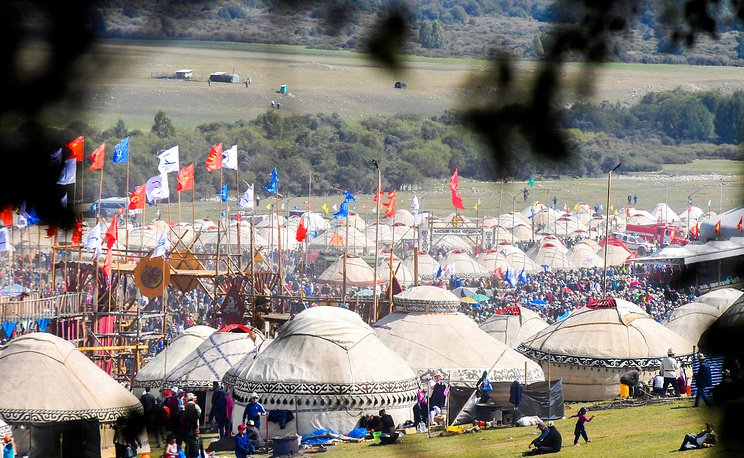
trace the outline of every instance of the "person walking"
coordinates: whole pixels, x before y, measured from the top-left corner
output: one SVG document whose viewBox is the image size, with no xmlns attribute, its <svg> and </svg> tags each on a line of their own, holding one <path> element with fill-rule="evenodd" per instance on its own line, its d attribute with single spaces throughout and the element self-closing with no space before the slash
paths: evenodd
<svg viewBox="0 0 744 458">
<path fill-rule="evenodd" d="M 676 397 L 680 396 L 677 380 L 677 370 L 679 369 L 679 365 L 674 356 L 674 350 L 669 347 L 667 357 L 663 358 L 661 362 L 661 375 L 663 376 L 664 380 L 662 391 L 662 395 L 666 395 L 669 384 L 672 384 Z"/>
<path fill-rule="evenodd" d="M 710 365 L 707 363 L 703 354 L 699 354 L 698 357 L 699 365 L 697 373 L 695 374 L 696 390 L 696 395 L 694 407 L 699 407 L 701 397 L 708 406 L 712 405 L 706 393 L 707 388 L 712 385 Z"/>
<path fill-rule="evenodd" d="M 255 424 L 256 428 L 260 430 L 260 418 L 262 415 L 266 415 L 266 412 L 262 405 L 258 401 L 258 394 L 254 391 L 250 396 L 249 401 L 246 406 L 243 415 L 243 425 L 249 420 L 253 420 Z"/>
<path fill-rule="evenodd" d="M 585 423 L 592 421 L 594 419 L 594 415 L 590 418 L 586 418 L 587 408 L 585 407 L 581 407 L 576 415 L 573 415 L 568 418 L 578 417 L 574 433 L 575 435 L 574 446 L 578 446 L 580 444 L 578 442 L 580 437 L 583 437 L 587 444 L 592 441 L 588 437 L 585 427 Z"/>
<path fill-rule="evenodd" d="M 17 453 L 14 441 L 10 434 L 6 434 L 4 437 L 4 442 L 2 458 L 16 458 Z"/>
</svg>

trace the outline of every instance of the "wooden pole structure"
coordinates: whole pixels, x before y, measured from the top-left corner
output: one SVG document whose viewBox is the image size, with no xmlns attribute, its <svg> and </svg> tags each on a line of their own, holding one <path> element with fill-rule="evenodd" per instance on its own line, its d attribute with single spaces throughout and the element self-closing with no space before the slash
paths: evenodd
<svg viewBox="0 0 744 458">
<path fill-rule="evenodd" d="M 285 313 L 284 302 L 283 295 L 284 297 L 284 283 L 282 265 L 282 250 L 280 226 L 278 216 L 279 218 L 279 203 L 278 182 L 274 184 L 275 188 L 276 208 L 277 235 L 278 247 L 278 262 L 280 301 L 282 313 Z"/>
<path fill-rule="evenodd" d="M 377 320 L 378 306 L 377 281 L 377 268 L 379 253 L 379 218 L 381 181 L 381 174 L 378 163 L 373 159 L 373 164 L 377 170 L 378 178 L 378 185 L 376 191 L 375 206 L 376 204 L 375 212 L 376 216 L 375 237 L 375 252 L 373 282 L 374 299 L 373 304 L 373 310 L 371 318 L 371 322 L 375 322 Z"/>
<path fill-rule="evenodd" d="M 223 176 L 222 169 L 220 166 L 220 190 L 219 209 L 217 229 L 217 246 L 215 267 L 214 290 L 213 326 L 217 327 L 217 304 L 218 282 L 219 274 L 220 252 L 220 242 L 222 219 L 222 203 L 221 192 L 223 184 Z"/>
<path fill-rule="evenodd" d="M 125 206 L 125 225 L 124 223 L 125 231 L 125 254 L 128 258 L 129 242 L 129 201 Z M 129 196 L 130 194 L 130 168 L 129 164 L 131 164 L 127 158 L 127 166 L 126 189 L 126 195 Z M 118 243 L 118 237 L 117 240 Z"/>
</svg>

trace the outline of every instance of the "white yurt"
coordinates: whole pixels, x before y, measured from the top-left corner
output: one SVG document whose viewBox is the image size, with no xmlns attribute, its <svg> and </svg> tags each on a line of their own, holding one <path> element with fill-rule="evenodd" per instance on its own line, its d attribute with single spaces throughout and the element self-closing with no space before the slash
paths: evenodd
<svg viewBox="0 0 744 458">
<path fill-rule="evenodd" d="M 513 268 L 504 254 L 494 250 L 487 250 L 477 255 L 475 260 L 488 271 L 493 273 L 499 268 L 503 274 L 509 269 Z"/>
<path fill-rule="evenodd" d="M 225 378 L 226 389 L 234 394 L 233 422 L 236 426 L 241 423 L 243 411 L 251 393 L 256 393 L 266 411 L 287 410 L 294 414 L 296 424 L 289 423 L 287 429 L 305 436 L 322 428 L 345 435 L 357 426 L 363 415 L 377 412 L 384 407 L 397 424 L 412 418 L 412 408 L 416 401 L 416 394 L 419 384 L 413 369 L 400 357 L 381 342 L 370 327 L 362 321 L 358 314 L 342 308 L 321 306 L 304 310 L 282 326 L 274 340 L 253 359 L 249 357 L 244 367 L 233 366 Z M 277 426 L 269 423 L 269 435 L 281 433 Z M 263 436 L 268 422 L 261 421 L 261 427 Z"/>
<path fill-rule="evenodd" d="M 150 387 L 154 396 L 158 395 L 163 380 L 169 371 L 174 368 L 190 354 L 216 330 L 212 327 L 199 325 L 187 328 L 184 333 L 179 335 L 167 346 L 143 367 L 139 371 L 135 377 L 132 385 L 135 395 L 140 396 L 146 387 Z"/>
<path fill-rule="evenodd" d="M 538 251 L 533 260 L 537 266 L 548 266 L 549 270 L 554 271 L 567 271 L 578 270 L 577 268 L 566 255 L 567 250 L 561 246 L 550 243 L 545 243 Z"/>
<path fill-rule="evenodd" d="M 457 311 L 461 300 L 452 292 L 432 286 L 420 286 L 408 289 L 394 296 L 394 311 L 374 323 L 373 328 L 382 342 L 399 354 L 411 365 L 422 382 L 429 381 L 437 371 L 443 374 L 443 380 L 454 384 L 474 386 L 484 371 L 488 371 L 489 380 L 494 383 L 511 383 L 516 380 L 529 383 L 544 380 L 543 373 L 539 366 L 480 329 L 474 321 Z"/>
<path fill-rule="evenodd" d="M 598 255 L 596 253 L 589 244 L 577 243 L 569 249 L 566 255 L 571 262 L 579 268 L 603 267 L 603 259 Z"/>
<path fill-rule="evenodd" d="M 691 342 L 696 343 L 704 331 L 710 327 L 723 312 L 714 306 L 696 301 L 691 303 L 686 304 L 675 309 L 662 320 L 661 324 Z"/>
<path fill-rule="evenodd" d="M 722 314 L 727 309 L 743 295 L 742 291 L 732 288 L 722 288 L 702 295 L 694 302 L 698 303 L 702 303 L 710 305 L 719 309 Z"/>
<path fill-rule="evenodd" d="M 508 307 L 497 312 L 479 326 L 485 332 L 514 349 L 518 347 L 521 343 L 530 337 L 548 326 L 548 324 L 536 313 L 528 308 L 520 306 Z"/>
<path fill-rule="evenodd" d="M 393 258 L 392 262 L 393 276 L 397 279 L 400 286 L 405 287 L 413 286 L 415 283 L 415 279 L 413 271 L 408 268 L 403 262 L 396 258 Z M 387 258 L 381 258 L 377 268 L 378 277 L 388 284 L 390 280 L 390 259 L 386 257 Z"/>
<path fill-rule="evenodd" d="M 532 239 L 532 231 L 531 226 L 524 224 L 518 224 L 512 228 L 511 231 L 516 241 L 524 241 Z"/>
<path fill-rule="evenodd" d="M 434 276 L 440 267 L 440 264 L 434 258 L 424 251 L 419 251 L 417 256 L 418 270 L 418 276 L 420 281 L 430 281 L 434 279 Z M 413 272 L 415 271 L 414 266 L 414 257 L 411 254 L 402 261 L 403 265 Z"/>
<path fill-rule="evenodd" d="M 501 253 L 504 253 L 510 265 L 518 272 L 521 272 L 523 268 L 526 273 L 536 273 L 542 271 L 542 268 L 538 265 L 524 253 L 521 250 L 511 247 L 501 250 Z"/>
<path fill-rule="evenodd" d="M 326 252 L 330 251 L 343 252 L 347 239 L 346 227 L 335 226 L 319 235 L 308 243 L 307 248 L 308 252 Z M 350 253 L 360 253 L 371 250 L 373 251 L 375 246 L 374 238 L 370 239 L 362 232 L 350 226 L 348 229 L 348 242 L 347 251 Z"/>
<path fill-rule="evenodd" d="M 659 221 L 663 223 L 668 222 L 675 222 L 680 220 L 680 218 L 667 204 L 663 203 L 658 203 L 650 213 L 653 217 L 655 221 Z"/>
<path fill-rule="evenodd" d="M 349 253 L 346 257 L 346 286 L 371 286 L 377 283 L 382 283 L 385 281 L 378 276 L 375 283 L 374 271 L 362 258 Z M 327 283 L 336 285 L 340 285 L 344 283 L 344 257 L 343 255 L 318 276 L 317 281 L 318 284 Z"/>
<path fill-rule="evenodd" d="M 612 399 L 618 395 L 620 387 L 619 378 L 631 368 L 636 366 L 641 368 L 641 379 L 645 380 L 658 373 L 661 358 L 665 357 L 669 348 L 676 350 L 677 361 L 691 363 L 693 343 L 664 327 L 634 304 L 620 299 L 609 298 L 595 301 L 571 313 L 568 317 L 549 326 L 519 345 L 517 351 L 540 363 L 550 380 L 563 379 L 564 399 L 568 401 L 592 401 Z"/>
<path fill-rule="evenodd" d="M 454 276 L 461 278 L 486 278 L 492 276 L 493 272 L 487 270 L 473 259 L 468 253 L 458 250 L 454 250 L 438 261 L 444 270 L 445 267 L 454 269 Z"/>
<path fill-rule="evenodd" d="M 597 255 L 601 258 L 606 260 L 608 266 L 619 266 L 624 264 L 625 262 L 632 254 L 626 247 L 612 244 L 607 244 L 598 251 Z"/>
<path fill-rule="evenodd" d="M 60 456 L 60 436 L 69 435 L 80 439 L 64 445 L 64 456 L 84 456 L 88 453 L 100 450 L 101 456 L 113 456 L 113 430 L 109 427 L 121 417 L 128 418 L 141 416 L 144 412 L 140 401 L 124 387 L 102 370 L 71 343 L 63 339 L 47 333 L 32 333 L 14 339 L 0 349 L 0 365 L 3 369 L 0 379 L 0 416 L 10 425 L 23 425 L 28 428 L 18 429 L 14 434 L 19 456 L 32 450 L 32 456 Z M 149 444 L 145 441 L 140 451 L 149 452 Z"/>
</svg>

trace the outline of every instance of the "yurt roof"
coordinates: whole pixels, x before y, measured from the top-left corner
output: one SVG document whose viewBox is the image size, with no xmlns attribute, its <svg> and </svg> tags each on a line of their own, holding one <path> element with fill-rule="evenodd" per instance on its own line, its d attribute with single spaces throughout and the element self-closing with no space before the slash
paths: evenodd
<svg viewBox="0 0 744 458">
<path fill-rule="evenodd" d="M 598 256 L 607 261 L 607 265 L 612 266 L 617 266 L 621 265 L 630 257 L 632 253 L 623 246 L 619 246 L 611 244 L 607 244 L 598 251 Z"/>
<path fill-rule="evenodd" d="M 390 218 L 390 224 L 401 223 L 406 226 L 414 226 L 414 217 L 412 213 L 406 209 L 398 209 L 392 218 Z"/>
<path fill-rule="evenodd" d="M 515 348 L 525 340 L 548 326 L 548 324 L 535 312 L 525 307 L 517 306 L 506 308 L 493 315 L 478 327 L 490 335 L 511 348 Z"/>
<path fill-rule="evenodd" d="M 419 252 L 418 257 L 418 275 L 420 280 L 431 280 L 436 272 L 440 268 L 440 264 L 431 256 L 427 253 L 423 252 Z M 402 261 L 403 265 L 413 272 L 414 270 L 414 259 L 413 255 L 410 255 Z"/>
<path fill-rule="evenodd" d="M 167 374 L 163 386 L 197 390 L 206 390 L 211 387 L 213 381 L 220 381 L 229 368 L 241 360 L 258 345 L 263 341 L 262 336 L 252 335 L 244 333 L 220 332 L 214 332 Z"/>
<path fill-rule="evenodd" d="M 556 245 L 545 243 L 537 253 L 534 259 L 536 265 L 541 266 L 548 265 L 552 271 L 564 271 L 577 270 L 577 268 L 566 255 L 563 247 Z"/>
<path fill-rule="evenodd" d="M 483 268 L 490 272 L 494 272 L 496 269 L 501 268 L 502 272 L 506 272 L 507 268 L 512 268 L 512 267 L 505 255 L 501 252 L 490 250 L 477 254 L 476 260 Z"/>
<path fill-rule="evenodd" d="M 630 216 L 627 220 L 627 225 L 639 225 L 646 226 L 655 224 L 657 222 L 649 213 L 648 216 L 640 214 L 636 214 Z"/>
<path fill-rule="evenodd" d="M 232 367 L 225 379 L 225 384 L 233 388 L 237 396 L 246 399 L 251 392 L 259 393 L 262 403 L 267 409 L 277 408 L 288 401 L 321 401 L 340 410 L 356 409 L 375 406 L 388 408 L 399 405 L 412 405 L 418 384 L 413 371 L 407 363 L 379 340 L 372 329 L 355 313 L 339 307 L 319 306 L 304 310 L 280 328 L 274 341 L 259 353 L 255 359 L 244 367 Z"/>
<path fill-rule="evenodd" d="M 698 303 L 702 303 L 710 305 L 719 309 L 722 314 L 725 311 L 743 295 L 742 291 L 732 288 L 725 288 L 717 290 L 701 295 L 695 302 Z"/>
<path fill-rule="evenodd" d="M 373 327 L 381 340 L 405 359 L 423 380 L 438 372 L 443 373 L 451 382 L 474 383 L 479 380 L 483 372 L 492 368 L 488 374 L 492 382 L 512 381 L 518 379 L 523 381 L 525 377 L 525 362 L 527 366 L 527 383 L 544 380 L 544 373 L 537 364 L 529 360 L 481 330 L 472 320 L 460 313 L 453 315 L 393 312 L 378 320 Z"/>
<path fill-rule="evenodd" d="M 319 235 L 308 243 L 308 251 L 325 251 L 335 249 L 342 252 L 347 239 L 345 226 L 336 225 Z M 374 238 L 370 239 L 362 232 L 350 226 L 348 232 L 348 252 L 354 252 L 363 250 L 366 248 L 373 249 L 375 245 Z M 292 238 L 294 241 L 294 234 Z"/>
<path fill-rule="evenodd" d="M 586 238 L 580 240 L 573 245 L 575 246 L 582 245 L 586 245 L 590 247 L 595 253 L 599 251 L 601 247 L 600 246 L 596 241 L 591 239 Z"/>
<path fill-rule="evenodd" d="M 492 276 L 492 271 L 489 271 L 479 264 L 467 253 L 454 250 L 440 260 L 440 265 L 445 266 L 450 266 L 454 265 L 455 276 L 462 278 L 482 278 Z"/>
<path fill-rule="evenodd" d="M 571 313 L 568 317 L 549 326 L 524 342 L 518 347 L 517 351 L 535 360 L 548 360 L 557 364 L 568 364 L 599 367 L 626 367 L 636 365 L 646 368 L 658 366 L 670 347 L 678 351 L 678 359 L 691 363 L 691 354 L 694 343 L 680 336 L 658 323 L 636 305 L 621 299 L 609 298 L 593 302 Z"/>
<path fill-rule="evenodd" d="M 407 287 L 415 284 L 414 272 L 406 266 L 402 261 L 393 258 L 393 272 L 394 276 L 402 287 Z M 378 266 L 377 273 L 380 278 L 386 282 L 389 282 L 390 276 L 390 260 L 386 259 L 381 261 Z"/>
<path fill-rule="evenodd" d="M 521 271 L 523 269 L 528 273 L 536 273 L 542 270 L 536 263 L 525 254 L 521 252 L 514 251 L 510 251 L 506 256 L 509 262 L 517 271 Z"/>
<path fill-rule="evenodd" d="M 530 221 L 527 217 L 523 215 L 518 211 L 514 212 L 515 213 L 510 212 L 499 215 L 498 220 L 498 224 L 506 229 L 510 229 L 515 226 L 521 224 L 526 224 Z"/>
<path fill-rule="evenodd" d="M 133 387 L 143 387 L 159 388 L 167 373 L 174 368 L 215 331 L 215 329 L 208 326 L 203 326 L 199 325 L 188 328 L 185 332 L 177 337 L 138 372 L 134 379 Z"/>
<path fill-rule="evenodd" d="M 698 343 L 701 351 L 707 354 L 741 354 L 741 334 L 744 329 L 744 295 L 738 299 L 725 311 L 721 315 L 701 336 Z"/>
<path fill-rule="evenodd" d="M 349 254 L 346 260 L 346 282 L 347 286 L 357 286 L 372 285 L 375 283 L 374 276 L 374 270 L 362 259 L 357 256 Z M 343 284 L 344 277 L 343 266 L 343 255 L 318 276 L 317 283 Z M 377 283 L 382 283 L 385 281 L 378 277 Z"/>
<path fill-rule="evenodd" d="M 654 220 L 658 221 L 660 217 L 661 222 L 670 222 L 679 221 L 680 217 L 665 203 L 658 203 L 652 211 L 650 212 L 654 219 Z"/>
<path fill-rule="evenodd" d="M 715 307 L 704 303 L 693 302 L 679 307 L 673 310 L 661 323 L 663 325 L 691 342 L 696 343 L 704 331 L 721 315 L 722 311 Z"/>
<path fill-rule="evenodd" d="M 396 311 L 402 311 L 419 313 L 455 314 L 459 308 L 460 302 L 460 298 L 450 291 L 440 287 L 425 285 L 407 289 L 398 294 L 393 297 L 394 306 Z"/>
<path fill-rule="evenodd" d="M 516 224 L 511 230 L 514 236 L 515 240 L 522 241 L 530 240 L 532 237 L 532 232 L 531 228 L 524 224 Z"/>
<path fill-rule="evenodd" d="M 281 242 L 282 250 L 294 250 L 298 248 L 299 244 L 296 239 L 296 230 L 292 230 L 285 227 L 279 228 L 266 226 L 258 228 L 256 234 L 261 236 L 271 246 L 273 243 L 273 247 L 278 248 L 279 240 L 281 237 Z"/>
<path fill-rule="evenodd" d="M 128 417 L 144 413 L 142 406 L 136 397 L 97 366 L 71 343 L 54 335 L 45 333 L 32 333 L 14 339 L 0 349 L 0 365 L 3 369 L 3 374 L 0 378 L 0 394 L 3 400 L 0 406 L 0 417 L 10 423 L 41 423 L 88 419 L 96 419 L 100 422 L 109 423 L 116 421 L 120 416 Z"/>
<path fill-rule="evenodd" d="M 379 245 L 388 245 L 392 243 L 393 237 L 393 232 L 391 226 L 381 223 L 378 225 L 373 223 L 369 225 L 362 231 L 365 236 L 371 241 L 373 246 L 376 237 L 378 239 Z"/>
<path fill-rule="evenodd" d="M 576 244 L 568 250 L 567 255 L 571 262 L 579 268 L 588 268 L 600 266 L 603 266 L 603 260 L 600 256 L 596 254 L 591 245 L 587 244 Z"/>
<path fill-rule="evenodd" d="M 286 218 L 280 214 L 272 212 L 267 215 L 261 215 L 260 220 L 257 218 L 256 227 L 261 228 L 272 226 L 277 228 L 277 221 L 279 226 L 282 226 L 286 224 Z"/>
</svg>

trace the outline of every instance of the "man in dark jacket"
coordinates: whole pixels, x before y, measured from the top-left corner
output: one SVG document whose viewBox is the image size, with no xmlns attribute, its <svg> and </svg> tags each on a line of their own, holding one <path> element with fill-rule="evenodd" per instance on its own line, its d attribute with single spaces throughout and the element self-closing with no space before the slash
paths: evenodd
<svg viewBox="0 0 744 458">
<path fill-rule="evenodd" d="M 185 453 L 188 458 L 200 458 L 206 455 L 205 453 L 202 439 L 200 435 L 200 430 L 197 428 L 186 440 L 186 444 Z"/>
<path fill-rule="evenodd" d="M 696 390 L 696 395 L 694 407 L 699 407 L 700 399 L 702 398 L 708 406 L 712 405 L 706 393 L 707 388 L 712 385 L 711 374 L 710 368 L 703 354 L 698 354 L 699 367 L 697 373 L 695 374 Z"/>
<path fill-rule="evenodd" d="M 384 408 L 379 411 L 380 418 L 382 422 L 382 432 L 389 434 L 395 434 L 395 423 L 391 415 L 387 414 Z"/>
<path fill-rule="evenodd" d="M 628 386 L 629 390 L 629 398 L 635 398 L 638 394 L 637 389 L 640 379 L 640 374 L 639 369 L 633 368 L 621 376 L 620 380 L 621 384 Z"/>
<path fill-rule="evenodd" d="M 556 428 L 553 421 L 548 421 L 546 425 L 549 431 L 547 435 L 537 444 L 535 449 L 523 453 L 523 456 L 528 456 L 553 453 L 556 453 L 560 451 L 562 446 L 562 437 Z"/>
</svg>

